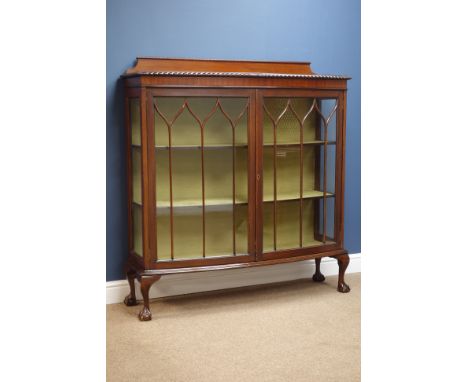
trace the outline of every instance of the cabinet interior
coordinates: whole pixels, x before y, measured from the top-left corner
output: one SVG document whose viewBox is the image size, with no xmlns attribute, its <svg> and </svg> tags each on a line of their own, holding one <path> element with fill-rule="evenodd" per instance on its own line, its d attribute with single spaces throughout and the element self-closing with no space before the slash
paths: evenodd
<svg viewBox="0 0 468 382">
<path fill-rule="evenodd" d="M 155 180 L 156 250 L 158 260 L 175 260 L 248 254 L 249 223 L 249 145 L 256 144 L 248 140 L 249 109 L 249 97 L 183 97 L 157 96 L 152 98 L 154 139 Z M 293 98 L 264 97 L 262 127 L 263 175 L 262 179 L 263 195 L 262 213 L 263 217 L 263 252 L 318 246 L 334 242 L 334 209 L 336 142 L 336 115 L 332 109 L 337 100 L 319 100 L 311 97 Z M 130 99 L 132 182 L 133 251 L 142 256 L 142 201 L 140 104 L 138 99 Z"/>
</svg>

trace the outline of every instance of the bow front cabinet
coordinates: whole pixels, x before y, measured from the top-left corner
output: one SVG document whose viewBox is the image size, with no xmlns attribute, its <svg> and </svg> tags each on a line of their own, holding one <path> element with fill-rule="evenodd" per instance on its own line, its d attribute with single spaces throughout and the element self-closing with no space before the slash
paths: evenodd
<svg viewBox="0 0 468 382">
<path fill-rule="evenodd" d="M 165 275 L 260 266 L 315 259 L 316 271 L 312 278 L 316 283 L 325 280 L 319 269 L 322 256 L 337 258 L 339 270 L 338 291 L 347 293 L 350 289 L 343 279 L 350 258 L 343 246 L 343 222 L 346 97 L 347 77 L 314 74 L 308 62 L 279 62 L 138 58 L 135 66 L 127 70 L 122 77 L 125 85 L 126 134 L 127 141 L 129 256 L 126 270 L 131 292 L 124 301 L 129 306 L 137 304 L 135 293 L 135 277 L 139 280 L 145 305 L 139 315 L 140 320 L 150 320 L 149 291 L 151 285 Z"/>
</svg>

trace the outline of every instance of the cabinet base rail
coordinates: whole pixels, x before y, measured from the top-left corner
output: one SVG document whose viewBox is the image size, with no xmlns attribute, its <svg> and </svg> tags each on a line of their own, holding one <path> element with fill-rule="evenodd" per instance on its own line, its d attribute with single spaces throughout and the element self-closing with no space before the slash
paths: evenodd
<svg viewBox="0 0 468 382">
<path fill-rule="evenodd" d="M 126 306 L 134 306 L 138 304 L 135 292 L 135 278 L 140 282 L 140 287 L 143 298 L 143 307 L 138 316 L 141 321 L 148 321 L 152 319 L 152 315 L 149 303 L 149 291 L 152 285 L 160 279 L 164 275 L 187 273 L 245 268 L 278 264 L 315 259 L 316 268 L 312 280 L 315 282 L 323 282 L 326 278 L 320 271 L 320 265 L 322 257 L 331 257 L 337 259 L 339 270 L 337 292 L 346 293 L 350 292 L 350 287 L 344 282 L 344 275 L 349 263 L 349 256 L 347 250 L 337 250 L 329 252 L 268 260 L 243 263 L 216 265 L 186 268 L 158 269 L 146 270 L 137 266 L 133 263 L 127 263 L 127 279 L 129 283 L 130 293 L 125 297 L 124 302 Z"/>
</svg>

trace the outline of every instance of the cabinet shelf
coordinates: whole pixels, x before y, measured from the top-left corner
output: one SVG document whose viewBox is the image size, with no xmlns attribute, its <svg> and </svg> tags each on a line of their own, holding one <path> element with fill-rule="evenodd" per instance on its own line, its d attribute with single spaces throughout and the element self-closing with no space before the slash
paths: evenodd
<svg viewBox="0 0 468 382">
<path fill-rule="evenodd" d="M 204 145 L 203 148 L 206 149 L 232 149 L 233 145 L 229 144 L 221 144 L 219 145 Z M 171 149 L 201 149 L 201 145 L 179 145 L 177 146 L 171 146 Z M 156 146 L 154 147 L 158 150 L 168 150 L 170 146 Z M 242 144 L 238 145 L 234 145 L 235 148 L 246 148 L 249 146 L 246 144 Z"/>
<path fill-rule="evenodd" d="M 337 141 L 322 141 L 311 141 L 303 142 L 303 146 L 314 145 L 322 145 L 326 143 L 329 145 L 335 145 Z M 233 145 L 229 144 L 221 144 L 217 145 L 205 145 L 203 149 L 232 149 Z M 171 149 L 201 149 L 201 145 L 182 145 L 180 146 L 171 146 Z M 276 146 L 279 147 L 299 147 L 301 142 L 287 142 L 285 143 L 277 143 Z M 247 148 L 249 145 L 245 144 L 234 145 L 235 149 L 236 148 Z M 163 150 L 168 150 L 170 146 L 156 146 L 156 149 Z M 265 147 L 272 147 L 275 145 L 269 142 L 264 144 Z"/>
<path fill-rule="evenodd" d="M 199 198 L 195 199 L 188 199 L 173 201 L 173 208 L 202 207 L 202 204 Z M 215 199 L 211 198 L 206 200 L 205 201 L 205 207 L 218 206 L 233 206 L 232 199 L 228 198 L 217 198 Z M 308 199 L 323 198 L 323 191 L 313 190 L 311 191 L 304 191 L 303 195 L 303 199 Z M 286 194 L 278 195 L 277 202 L 282 202 L 299 200 L 300 198 L 296 193 Z M 157 208 L 170 208 L 170 201 L 157 201 Z M 246 205 L 249 201 L 241 199 L 236 199 L 235 204 L 236 206 L 241 205 Z M 269 195 L 264 200 L 264 202 L 273 202 L 274 200 L 273 196 Z M 326 195 L 327 199 L 336 195 L 327 191 Z M 141 203 L 135 201 L 134 204 L 141 206 Z"/>
<path fill-rule="evenodd" d="M 277 202 L 286 201 L 292 201 L 301 199 L 297 192 L 295 193 L 282 193 L 281 195 L 277 195 Z M 305 191 L 304 190 L 302 199 L 323 198 L 324 194 L 324 192 L 323 191 L 315 190 L 311 190 L 309 191 Z M 275 200 L 274 199 L 273 195 L 265 195 L 263 201 L 266 202 L 272 202 Z M 335 195 L 333 193 L 327 192 L 325 196 L 328 198 L 329 197 L 334 197 Z"/>
<path fill-rule="evenodd" d="M 336 141 L 324 141 L 318 140 L 316 141 L 309 141 L 303 142 L 303 146 L 316 145 L 324 145 L 325 143 L 329 145 L 336 145 Z M 202 147 L 205 149 L 231 149 L 234 145 L 228 144 L 220 144 L 218 145 L 206 145 Z M 183 149 L 201 149 L 201 145 L 175 145 L 170 147 L 173 149 L 178 150 Z M 299 147 L 301 142 L 286 142 L 284 143 L 277 143 L 276 146 L 279 147 Z M 155 146 L 155 150 L 169 150 L 169 146 L 159 146 Z M 249 146 L 246 144 L 239 144 L 234 146 L 236 148 L 246 148 Z M 265 147 L 272 147 L 275 145 L 271 142 L 267 142 L 262 145 Z M 137 149 L 141 149 L 141 145 L 132 145 L 133 148 Z"/>
<path fill-rule="evenodd" d="M 298 244 L 297 236 L 292 235 L 288 240 L 283 240 L 280 246 L 279 245 L 276 250 L 287 249 L 301 248 Z M 309 239 L 303 241 L 302 248 L 318 246 L 336 244 L 336 242 L 329 239 L 324 242 L 320 240 Z M 274 252 L 274 247 L 268 244 L 264 244 L 263 249 L 265 253 Z"/>
<path fill-rule="evenodd" d="M 197 198 L 198 199 L 188 199 L 173 201 L 173 208 L 194 207 L 202 207 L 201 199 Z M 218 198 L 214 199 L 209 199 L 205 200 L 205 206 L 221 206 L 232 205 L 232 199 L 226 198 Z M 170 208 L 170 201 L 157 201 L 157 208 Z M 235 202 L 236 205 L 246 205 L 248 200 L 241 200 L 237 199 Z"/>
<path fill-rule="evenodd" d="M 317 140 L 315 141 L 304 141 L 303 144 L 304 146 L 311 145 L 322 145 L 326 143 L 329 145 L 335 145 L 337 141 L 327 141 Z M 282 142 L 278 143 L 278 141 L 276 145 L 278 147 L 298 147 L 300 146 L 300 142 Z M 275 145 L 271 142 L 266 142 L 262 145 L 265 147 L 272 147 Z"/>
</svg>

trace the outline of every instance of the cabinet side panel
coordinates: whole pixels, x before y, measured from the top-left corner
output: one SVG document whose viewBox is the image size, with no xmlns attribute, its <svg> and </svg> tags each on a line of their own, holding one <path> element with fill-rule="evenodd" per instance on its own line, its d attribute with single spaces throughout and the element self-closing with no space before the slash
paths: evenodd
<svg viewBox="0 0 468 382">
<path fill-rule="evenodd" d="M 340 105 L 338 117 L 338 123 L 339 131 L 337 131 L 338 146 L 337 147 L 337 168 L 336 177 L 337 175 L 336 183 L 338 188 L 337 192 L 336 231 L 337 229 L 336 235 L 341 246 L 344 246 L 344 202 L 345 162 L 346 132 L 346 91 L 343 91 L 339 98 L 339 105 Z"/>
<path fill-rule="evenodd" d="M 153 260 L 156 256 L 155 247 L 155 214 L 154 210 L 155 206 L 154 200 L 155 188 L 154 168 L 155 164 L 154 151 L 154 134 L 152 130 L 150 121 L 152 117 L 152 111 L 149 93 L 150 91 L 143 87 L 139 90 L 141 107 L 140 109 L 141 127 L 142 177 L 143 223 L 143 238 L 144 264 L 145 268 L 149 269 Z"/>
<path fill-rule="evenodd" d="M 137 97 L 129 97 L 127 104 L 129 119 L 129 148 L 130 158 L 129 171 L 130 185 L 129 189 L 130 211 L 129 225 L 131 226 L 131 234 L 130 251 L 141 257 L 143 256 L 143 243 L 142 200 L 142 166 L 141 136 L 140 99 Z"/>
</svg>

